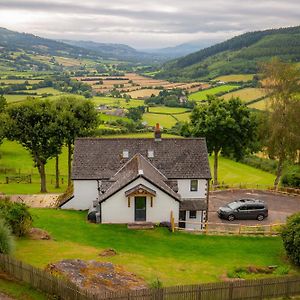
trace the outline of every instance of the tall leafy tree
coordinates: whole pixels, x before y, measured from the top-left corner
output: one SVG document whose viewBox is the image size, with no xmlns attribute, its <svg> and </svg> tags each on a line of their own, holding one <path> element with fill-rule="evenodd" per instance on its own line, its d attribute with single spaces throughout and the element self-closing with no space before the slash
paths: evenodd
<svg viewBox="0 0 300 300">
<path fill-rule="evenodd" d="M 5 97 L 2 95 L 0 95 L 0 144 L 1 144 L 5 134 L 4 130 L 5 124 L 5 117 L 4 112 L 7 105 L 7 103 Z"/>
<path fill-rule="evenodd" d="M 62 145 L 60 141 L 57 137 L 59 136 L 59 129 L 57 126 L 57 114 L 53 107 L 49 101 L 35 100 L 35 101 L 9 107 L 7 111 L 9 118 L 6 125 L 6 137 L 11 140 L 16 140 L 29 151 L 39 172 L 41 180 L 40 192 L 47 192 L 45 166 L 49 159 L 56 156 L 60 151 Z"/>
<path fill-rule="evenodd" d="M 77 137 L 90 136 L 97 127 L 98 123 L 98 116 L 93 104 L 93 103 L 88 100 L 81 99 L 71 96 L 66 97 L 62 97 L 55 103 L 57 111 L 59 112 L 57 116 L 58 118 L 58 126 L 62 132 L 63 136 L 64 142 L 67 146 L 68 150 L 68 185 L 71 186 L 71 165 L 75 138 Z"/>
<path fill-rule="evenodd" d="M 288 160 L 294 161 L 297 153 L 300 147 L 300 97 L 299 99 L 300 91 L 300 71 L 294 64 L 282 62 L 278 59 L 274 59 L 270 62 L 262 65 L 262 70 L 265 78 L 264 83 L 265 87 L 269 93 L 270 97 L 266 123 L 265 147 L 270 157 L 277 158 L 278 162 L 278 166 L 274 186 L 277 188 L 282 174 L 284 162 Z"/>
<path fill-rule="evenodd" d="M 254 143 L 256 136 L 256 129 L 257 125 L 256 121 L 252 116 L 249 109 L 238 99 L 233 98 L 228 101 L 225 101 L 214 96 L 209 96 L 206 104 L 200 105 L 194 108 L 191 115 L 191 121 L 189 125 L 182 128 L 182 133 L 185 135 L 191 135 L 197 137 L 205 137 L 207 142 L 208 152 L 214 154 L 214 185 L 218 185 L 218 157 L 221 152 L 228 154 L 232 154 L 235 158 L 239 159 L 244 155 L 246 151 L 253 148 Z"/>
</svg>

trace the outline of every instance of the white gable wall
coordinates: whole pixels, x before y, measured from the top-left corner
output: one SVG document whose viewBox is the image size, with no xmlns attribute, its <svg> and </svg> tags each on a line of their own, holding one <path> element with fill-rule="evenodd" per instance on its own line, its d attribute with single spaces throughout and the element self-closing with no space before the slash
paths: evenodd
<svg viewBox="0 0 300 300">
<path fill-rule="evenodd" d="M 127 223 L 134 222 L 135 206 L 134 197 L 130 197 L 130 207 L 128 207 L 128 199 L 125 195 L 125 191 L 129 190 L 139 184 L 143 184 L 151 189 L 156 191 L 156 197 L 153 197 L 153 207 L 150 206 L 150 197 L 148 196 L 146 201 L 147 205 L 146 210 L 146 221 L 149 222 L 158 223 L 164 221 L 170 221 L 170 214 L 173 210 L 174 219 L 176 224 L 178 222 L 179 214 L 179 202 L 144 179 L 142 178 L 138 178 L 133 182 L 128 185 L 122 189 L 105 201 L 101 203 L 101 207 L 102 223 Z"/>
<path fill-rule="evenodd" d="M 191 199 L 196 198 L 206 198 L 207 192 L 207 185 L 208 183 L 206 179 L 198 179 L 198 191 L 190 191 L 190 187 L 191 181 L 190 179 L 178 179 L 178 192 L 181 196 L 181 198 Z"/>
<path fill-rule="evenodd" d="M 61 208 L 66 209 L 85 210 L 89 209 L 98 196 L 98 187 L 97 180 L 73 180 L 74 188 L 74 198 L 73 198 L 61 207 Z"/>
</svg>

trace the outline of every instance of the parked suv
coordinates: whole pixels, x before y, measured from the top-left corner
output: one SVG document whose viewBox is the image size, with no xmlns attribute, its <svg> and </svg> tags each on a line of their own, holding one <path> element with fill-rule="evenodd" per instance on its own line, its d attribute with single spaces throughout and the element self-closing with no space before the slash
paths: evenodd
<svg viewBox="0 0 300 300">
<path fill-rule="evenodd" d="M 230 221 L 232 221 L 236 219 L 256 219 L 260 221 L 261 221 L 268 216 L 268 209 L 266 204 L 262 200 L 248 199 L 241 199 L 230 203 L 223 207 L 220 207 L 218 211 L 218 216 L 221 218 L 226 219 Z"/>
</svg>

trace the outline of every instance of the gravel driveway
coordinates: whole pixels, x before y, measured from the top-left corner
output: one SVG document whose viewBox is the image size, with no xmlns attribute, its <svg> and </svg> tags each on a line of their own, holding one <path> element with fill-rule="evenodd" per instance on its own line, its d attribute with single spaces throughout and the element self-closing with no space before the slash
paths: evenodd
<svg viewBox="0 0 300 300">
<path fill-rule="evenodd" d="M 269 191 L 253 190 L 227 190 L 223 191 L 214 191 L 210 193 L 209 204 L 209 212 L 208 216 L 209 222 L 215 222 L 243 224 L 253 225 L 260 224 L 268 224 L 281 223 L 285 222 L 287 217 L 292 214 L 300 210 L 300 196 L 294 196 L 277 193 Z M 232 201 L 240 199 L 241 198 L 250 198 L 259 199 L 264 201 L 268 204 L 269 214 L 268 218 L 260 222 L 256 220 L 236 220 L 232 222 L 225 220 L 220 219 L 217 214 L 218 208 Z"/>
</svg>

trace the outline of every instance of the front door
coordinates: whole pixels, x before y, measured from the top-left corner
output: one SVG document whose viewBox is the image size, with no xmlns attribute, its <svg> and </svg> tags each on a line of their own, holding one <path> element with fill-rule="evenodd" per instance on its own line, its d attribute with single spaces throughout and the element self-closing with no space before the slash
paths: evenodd
<svg viewBox="0 0 300 300">
<path fill-rule="evenodd" d="M 146 221 L 146 197 L 135 197 L 135 221 Z"/>
</svg>

